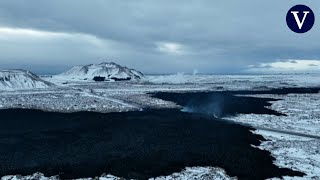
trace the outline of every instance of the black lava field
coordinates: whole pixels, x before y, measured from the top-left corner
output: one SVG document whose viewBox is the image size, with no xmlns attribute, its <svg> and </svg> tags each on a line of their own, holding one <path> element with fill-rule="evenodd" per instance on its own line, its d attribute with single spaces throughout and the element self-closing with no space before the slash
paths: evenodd
<svg viewBox="0 0 320 180">
<path fill-rule="evenodd" d="M 151 96 L 172 101 L 185 107 L 191 111 L 184 112 L 179 109 L 148 109 L 143 111 L 110 113 L 81 112 L 73 113 L 44 112 L 39 110 L 17 109 L 0 110 L 0 176 L 17 174 L 28 175 L 38 172 L 42 172 L 47 176 L 57 175 L 64 179 L 100 176 L 104 173 L 126 178 L 145 179 L 170 174 L 181 171 L 186 167 L 203 166 L 221 167 L 231 176 L 236 176 L 240 179 L 261 179 L 285 176 L 302 176 L 303 173 L 284 168 L 279 168 L 273 164 L 274 159 L 269 152 L 252 147 L 251 145 L 258 145 L 265 139 L 261 136 L 253 134 L 248 127 L 232 123 L 216 118 L 221 117 L 235 115 L 239 113 L 249 113 L 285 115 L 265 108 L 273 99 L 235 96 L 233 92 L 200 92 L 196 93 L 156 93 Z M 248 94 L 248 92 L 240 92 L 240 94 Z M 314 93 L 309 91 L 300 93 Z M 213 112 L 216 116 L 210 116 Z M 290 90 L 289 93 L 297 90 Z"/>
</svg>

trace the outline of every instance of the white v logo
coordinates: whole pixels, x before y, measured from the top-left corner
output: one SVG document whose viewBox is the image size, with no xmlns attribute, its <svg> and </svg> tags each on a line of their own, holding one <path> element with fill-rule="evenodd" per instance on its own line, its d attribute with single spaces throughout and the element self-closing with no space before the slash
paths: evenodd
<svg viewBox="0 0 320 180">
<path fill-rule="evenodd" d="M 311 11 L 303 11 L 304 15 L 303 20 L 302 18 L 302 23 L 300 20 L 298 16 L 299 11 L 291 11 L 291 14 L 293 14 L 295 18 L 295 20 L 300 30 L 301 30 L 302 27 L 307 16 L 310 12 Z"/>
</svg>

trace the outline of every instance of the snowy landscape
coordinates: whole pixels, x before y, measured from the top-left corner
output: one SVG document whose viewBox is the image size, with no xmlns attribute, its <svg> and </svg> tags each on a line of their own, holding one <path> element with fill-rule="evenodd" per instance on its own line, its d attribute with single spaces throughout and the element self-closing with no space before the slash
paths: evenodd
<svg viewBox="0 0 320 180">
<path fill-rule="evenodd" d="M 267 94 L 268 90 L 286 88 L 297 88 L 320 87 L 320 74 L 298 74 L 232 75 L 189 75 L 181 73 L 173 75 L 144 75 L 139 71 L 127 68 L 114 63 L 103 63 L 95 65 L 77 66 L 62 74 L 50 76 L 46 75 L 36 75 L 26 70 L 0 70 L 0 109 L 34 109 L 52 112 L 63 112 L 68 113 L 86 111 L 106 113 L 115 112 L 144 111 L 144 109 L 183 108 L 177 103 L 156 98 L 151 94 L 159 92 L 174 92 L 178 93 L 193 92 L 217 92 L 232 91 L 235 95 L 239 91 L 266 91 L 266 93 L 252 94 L 238 94 L 237 96 L 275 99 L 267 108 L 286 115 L 282 116 L 263 114 L 240 114 L 221 118 L 226 121 L 230 121 L 254 128 L 253 133 L 263 136 L 268 141 L 263 141 L 257 148 L 269 151 L 275 159 L 273 163 L 279 167 L 283 167 L 305 173 L 304 177 L 282 177 L 286 179 L 320 179 L 320 93 L 311 93 Z M 170 179 L 237 179 L 237 177 L 230 177 L 227 172 L 220 167 L 185 167 L 184 171 L 173 173 L 172 175 L 150 178 L 155 180 Z M 39 172 L 34 172 L 35 174 L 27 176 L 14 175 L 3 176 L 2 180 L 27 179 L 59 179 L 59 176 L 47 177 Z M 110 174 L 104 174 L 91 179 L 122 179 Z M 93 77 L 104 77 L 104 81 L 95 81 Z"/>
<path fill-rule="evenodd" d="M 0 0 L 0 180 L 9 180 L 190 180 L 320 180 L 320 40 L 320 31 L 316 20 L 319 16 L 320 1 L 307 1 L 299 3 L 292 1 L 214 1 L 210 0 L 194 1 L 166 1 L 67 0 Z"/>
</svg>

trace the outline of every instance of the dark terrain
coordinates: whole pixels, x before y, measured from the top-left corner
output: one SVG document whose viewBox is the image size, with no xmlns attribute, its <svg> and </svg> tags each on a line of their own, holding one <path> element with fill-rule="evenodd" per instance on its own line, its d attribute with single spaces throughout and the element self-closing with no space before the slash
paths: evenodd
<svg viewBox="0 0 320 180">
<path fill-rule="evenodd" d="M 280 116 L 286 116 L 286 115 L 270 109 L 266 108 L 268 106 L 272 106 L 272 101 L 276 101 L 279 99 L 268 98 L 242 97 L 240 95 L 261 94 L 271 94 L 284 95 L 292 93 L 301 94 L 314 93 L 318 93 L 320 90 L 317 86 L 313 88 L 289 88 L 273 89 L 266 91 L 250 91 L 246 90 L 240 91 L 223 91 L 197 92 L 189 92 L 185 93 L 173 92 L 166 92 L 150 93 L 153 97 L 168 101 L 172 101 L 179 105 L 183 107 L 183 111 L 209 114 L 213 114 L 217 117 L 233 116 L 237 114 L 248 114 L 252 113 L 257 114 L 270 114 Z"/>
<path fill-rule="evenodd" d="M 300 176 L 304 174 L 292 170 L 275 166 L 269 152 L 252 147 L 251 145 L 259 145 L 264 137 L 250 133 L 249 127 L 220 120 L 210 115 L 211 112 L 216 113 L 221 117 L 241 113 L 253 113 L 283 115 L 265 108 L 271 99 L 240 97 L 235 96 L 230 93 L 160 93 L 153 95 L 163 99 L 171 100 L 194 109 L 192 112 L 182 112 L 178 109 L 172 109 L 148 110 L 136 112 L 109 113 L 105 114 L 90 112 L 66 113 L 59 113 L 17 109 L 0 110 L 0 176 L 15 174 L 29 175 L 40 171 L 47 176 L 58 175 L 62 178 L 75 178 L 99 176 L 104 173 L 126 178 L 146 179 L 152 177 L 171 174 L 180 171 L 186 167 L 199 166 L 207 166 L 220 167 L 226 170 L 227 174 L 231 176 L 236 176 L 240 179 L 262 179 L 287 175 L 292 176 Z M 209 111 L 217 107 L 220 111 Z"/>
</svg>

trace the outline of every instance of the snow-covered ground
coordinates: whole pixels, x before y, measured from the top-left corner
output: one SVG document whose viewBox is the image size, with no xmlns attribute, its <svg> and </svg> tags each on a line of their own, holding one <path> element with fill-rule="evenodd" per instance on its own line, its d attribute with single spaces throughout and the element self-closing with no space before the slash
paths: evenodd
<svg viewBox="0 0 320 180">
<path fill-rule="evenodd" d="M 271 132 L 262 130 L 256 130 L 255 133 L 263 135 L 268 141 L 263 142 L 258 148 L 266 150 L 271 152 L 276 159 L 275 164 L 280 167 L 284 167 L 299 171 L 305 173 L 306 175 L 302 177 L 284 177 L 284 179 L 292 179 L 296 180 L 309 179 L 320 179 L 320 139 L 314 139 L 297 136 L 287 135 L 287 134 Z"/>
<path fill-rule="evenodd" d="M 277 99 L 282 99 L 278 101 L 273 101 L 271 107 L 267 107 L 269 108 L 287 115 L 287 116 L 264 115 L 252 114 L 243 114 L 230 118 L 234 121 L 248 123 L 254 126 L 286 130 L 313 135 L 320 135 L 320 93 L 316 94 L 299 94 L 277 95 L 266 94 L 260 95 L 247 95 L 254 97 L 265 97 Z"/>
<path fill-rule="evenodd" d="M 306 173 L 307 175 L 301 178 L 295 177 L 296 178 L 288 177 L 284 179 L 320 179 L 320 139 L 316 136 L 320 137 L 320 93 L 316 94 L 299 94 L 277 95 L 263 94 L 265 95 L 250 95 L 248 96 L 261 97 L 266 97 L 280 99 L 282 99 L 274 102 L 269 108 L 285 114 L 288 116 L 261 115 L 253 114 L 241 114 L 234 117 L 230 117 L 226 119 L 251 125 L 257 128 L 265 128 L 296 133 L 299 136 L 262 130 L 257 130 L 253 132 L 262 135 L 269 140 L 262 143 L 259 148 L 270 151 L 276 159 L 275 164 L 281 167 L 286 167 Z M 304 137 L 304 135 L 311 135 L 316 137 L 314 138 Z"/>
<path fill-rule="evenodd" d="M 133 82 L 105 82 L 83 81 L 70 81 L 59 78 L 47 76 L 41 78 L 57 85 L 42 89 L 20 90 L 12 91 L 0 91 L 0 108 L 30 108 L 41 109 L 49 111 L 55 111 L 70 112 L 87 110 L 91 111 L 104 112 L 124 111 L 135 110 L 146 108 L 176 107 L 173 103 L 164 101 L 150 97 L 147 93 L 159 91 L 184 92 L 197 91 L 208 91 L 239 90 L 266 90 L 271 88 L 290 87 L 306 87 L 319 85 L 320 81 L 320 74 L 279 75 L 189 75 L 177 74 L 179 75 L 159 76 L 147 76 L 144 80 Z"/>
<path fill-rule="evenodd" d="M 175 173 L 171 175 L 152 178 L 148 179 L 151 180 L 187 180 L 191 179 L 212 180 L 232 180 L 236 179 L 235 177 L 231 177 L 226 174 L 224 170 L 220 168 L 208 167 L 187 167 L 186 169 L 178 173 Z M 47 177 L 42 174 L 43 173 L 35 173 L 35 174 L 27 176 L 13 175 L 9 175 L 1 178 L 1 180 L 57 180 L 60 178 L 57 176 Z M 79 180 L 121 180 L 123 179 L 109 174 L 107 175 L 101 175 L 100 177 L 90 178 L 86 178 L 76 179 Z"/>
<path fill-rule="evenodd" d="M 148 93 L 158 91 L 185 92 L 195 91 L 230 90 L 266 90 L 271 88 L 292 87 L 305 87 L 320 86 L 320 74 L 275 75 L 188 75 L 179 74 L 167 76 L 147 76 L 143 81 L 135 82 L 116 82 L 70 81 L 59 78 L 51 77 L 43 77 L 44 80 L 56 84 L 56 86 L 40 89 L 8 91 L 0 91 L 0 108 L 30 108 L 51 111 L 73 112 L 86 110 L 87 111 L 109 112 L 120 111 L 138 110 L 146 108 L 178 107 L 174 103 L 157 99 L 152 97 Z M 227 119 L 241 123 L 245 123 L 257 127 L 267 128 L 302 133 L 312 135 L 320 135 L 320 94 L 318 94 L 258 95 L 250 95 L 250 96 L 274 98 L 282 100 L 272 102 L 272 106 L 270 108 L 288 115 L 288 116 L 261 115 L 251 114 L 240 114 L 234 117 L 228 117 Z M 285 177 L 285 179 L 320 179 L 320 139 L 309 138 L 262 130 L 258 130 L 254 133 L 260 134 L 270 141 L 263 142 L 258 148 L 269 150 L 276 159 L 275 164 L 282 167 L 286 167 L 301 171 L 307 174 L 304 178 L 293 178 Z M 190 167 L 183 171 L 166 177 L 159 177 L 154 179 L 232 179 L 222 170 L 218 168 L 208 167 Z M 28 177 L 14 176 L 3 177 L 2 179 L 46 179 L 42 174 L 36 174 Z M 109 175 L 98 177 L 95 179 L 117 179 L 119 178 Z M 58 177 L 52 177 L 48 179 L 53 179 Z"/>
<path fill-rule="evenodd" d="M 177 74 L 173 75 L 157 76 L 159 75 L 151 76 L 147 76 L 147 81 L 151 83 L 158 84 L 202 84 L 212 88 L 216 88 L 226 90 L 241 90 L 264 89 L 282 87 L 299 87 L 316 86 L 320 84 L 320 74 L 285 74 L 263 75 L 209 75 L 186 75 L 182 73 Z"/>
</svg>

